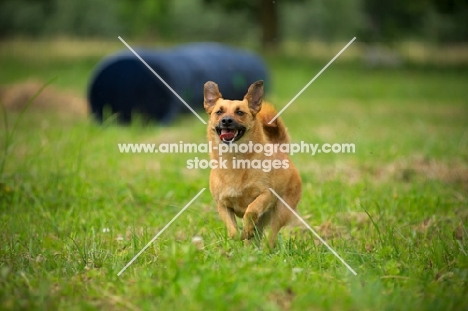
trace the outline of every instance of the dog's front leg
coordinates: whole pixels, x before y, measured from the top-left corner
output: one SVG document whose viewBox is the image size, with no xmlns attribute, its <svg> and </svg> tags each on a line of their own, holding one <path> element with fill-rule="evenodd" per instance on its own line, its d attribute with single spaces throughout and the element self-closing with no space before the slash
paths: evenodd
<svg viewBox="0 0 468 311">
<path fill-rule="evenodd" d="M 228 234 L 230 238 L 235 238 L 237 234 L 237 225 L 234 212 L 232 209 L 223 204 L 219 203 L 218 203 L 217 207 L 219 215 L 221 219 L 225 224 L 227 228 Z"/>
<path fill-rule="evenodd" d="M 244 240 L 252 238 L 254 235 L 255 230 L 255 226 L 256 226 L 260 216 L 266 212 L 268 208 L 276 199 L 268 189 L 267 189 L 262 192 L 256 198 L 253 202 L 249 204 L 244 215 L 243 220 L 243 231 L 241 237 Z"/>
</svg>

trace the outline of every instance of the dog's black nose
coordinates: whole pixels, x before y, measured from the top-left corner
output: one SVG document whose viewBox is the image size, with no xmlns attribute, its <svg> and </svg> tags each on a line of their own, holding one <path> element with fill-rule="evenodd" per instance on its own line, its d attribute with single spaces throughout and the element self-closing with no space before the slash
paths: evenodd
<svg viewBox="0 0 468 311">
<path fill-rule="evenodd" d="M 231 117 L 226 117 L 222 118 L 221 122 L 222 124 L 228 126 L 226 125 L 231 125 L 233 123 L 234 119 Z"/>
</svg>

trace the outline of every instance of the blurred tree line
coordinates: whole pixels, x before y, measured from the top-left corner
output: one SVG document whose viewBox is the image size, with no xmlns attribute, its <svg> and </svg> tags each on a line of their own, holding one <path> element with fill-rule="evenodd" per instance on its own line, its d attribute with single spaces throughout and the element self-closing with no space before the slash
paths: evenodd
<svg viewBox="0 0 468 311">
<path fill-rule="evenodd" d="M 406 40 L 423 40 L 439 43 L 468 41 L 468 0 L 265 0 L 0 0 L 0 39 L 18 36 L 31 37 L 61 36 L 84 37 L 114 37 L 120 35 L 164 41 L 220 41 L 229 42 L 252 41 L 261 42 L 263 46 L 273 47 L 282 41 L 335 40 L 347 40 L 354 36 L 359 37 L 360 41 L 375 42 L 390 42 Z"/>
</svg>

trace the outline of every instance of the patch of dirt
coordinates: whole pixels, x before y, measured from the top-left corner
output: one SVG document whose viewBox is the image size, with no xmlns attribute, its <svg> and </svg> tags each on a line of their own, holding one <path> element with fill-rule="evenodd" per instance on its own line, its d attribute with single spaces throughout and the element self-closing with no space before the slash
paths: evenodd
<svg viewBox="0 0 468 311">
<path fill-rule="evenodd" d="M 357 183 L 366 179 L 370 179 L 376 182 L 386 182 L 390 181 L 407 182 L 412 182 L 423 179 L 430 180 L 437 180 L 449 184 L 454 184 L 459 185 L 468 191 L 468 164 L 460 160 L 453 160 L 449 162 L 445 162 L 417 155 L 411 157 L 400 159 L 387 164 L 358 165 L 354 163 L 337 162 L 332 165 L 325 166 L 322 164 L 312 162 L 302 167 L 303 171 L 307 171 L 313 175 L 317 180 L 326 181 L 340 180 L 353 184 Z"/>
<path fill-rule="evenodd" d="M 450 164 L 420 156 L 416 156 L 411 158 L 398 161 L 385 166 L 380 173 L 381 177 L 389 176 L 395 179 L 406 182 L 410 182 L 421 177 L 425 179 L 434 180 L 438 180 L 450 184 L 457 184 L 461 185 L 466 189 L 468 189 L 468 165 L 459 161 L 454 161 Z"/>
<path fill-rule="evenodd" d="M 271 294 L 270 295 L 270 299 L 274 301 L 280 309 L 281 310 L 290 310 L 292 305 L 292 303 L 295 297 L 295 292 L 294 294 L 293 290 L 289 287 L 282 291 L 275 292 Z"/>
<path fill-rule="evenodd" d="M 435 226 L 436 224 L 435 216 L 424 220 L 418 224 L 415 225 L 414 228 L 415 231 L 424 235 L 428 232 L 428 230 Z"/>
<path fill-rule="evenodd" d="M 348 230 L 345 226 L 339 225 L 333 223 L 329 220 L 328 220 L 317 226 L 312 227 L 315 232 L 324 240 L 328 240 L 340 238 L 341 239 L 350 239 L 351 237 Z M 292 237 L 296 239 L 302 238 L 311 234 L 309 230 L 306 226 L 296 219 L 292 219 L 292 220 L 281 232 L 286 236 Z M 322 243 L 314 236 L 313 238 L 316 245 L 320 245 Z"/>
<path fill-rule="evenodd" d="M 314 229 L 319 235 L 322 239 L 328 240 L 336 238 L 343 238 L 347 239 L 350 238 L 350 237 L 345 227 L 334 224 L 330 221 L 326 221 L 319 226 L 315 226 Z M 318 239 L 317 242 L 319 242 Z"/>
<path fill-rule="evenodd" d="M 341 212 L 336 215 L 339 220 L 343 223 L 360 227 L 362 227 L 370 223 L 370 219 L 366 212 Z"/>
<path fill-rule="evenodd" d="M 463 240 L 466 238 L 464 233 L 465 231 L 464 227 L 461 223 L 453 232 L 453 235 L 454 239 L 462 241 Z"/>
<path fill-rule="evenodd" d="M 31 104 L 28 109 L 36 111 L 48 111 L 60 114 L 72 115 L 78 117 L 85 117 L 88 113 L 88 107 L 86 99 L 71 92 L 59 90 L 50 84 L 43 90 Z M 18 112 L 25 108 L 28 102 L 34 95 L 45 84 L 39 81 L 34 81 L 33 80 L 22 83 L 0 86 L 0 100 L 7 111 L 11 111 Z"/>
</svg>

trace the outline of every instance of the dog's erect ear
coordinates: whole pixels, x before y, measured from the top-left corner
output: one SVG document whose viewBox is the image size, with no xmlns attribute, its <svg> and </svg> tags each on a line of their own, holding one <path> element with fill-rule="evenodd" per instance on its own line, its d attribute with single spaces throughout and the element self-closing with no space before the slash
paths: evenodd
<svg viewBox="0 0 468 311">
<path fill-rule="evenodd" d="M 258 113 L 261 110 L 264 91 L 264 87 L 263 86 L 264 84 L 262 80 L 261 80 L 252 84 L 249 88 L 247 93 L 244 98 L 248 101 L 248 104 L 251 111 L 254 115 Z"/>
<path fill-rule="evenodd" d="M 209 81 L 204 84 L 204 107 L 206 111 L 206 112 L 210 114 L 212 110 L 218 99 L 222 97 L 221 93 L 219 92 L 218 85 L 211 81 Z"/>
</svg>

